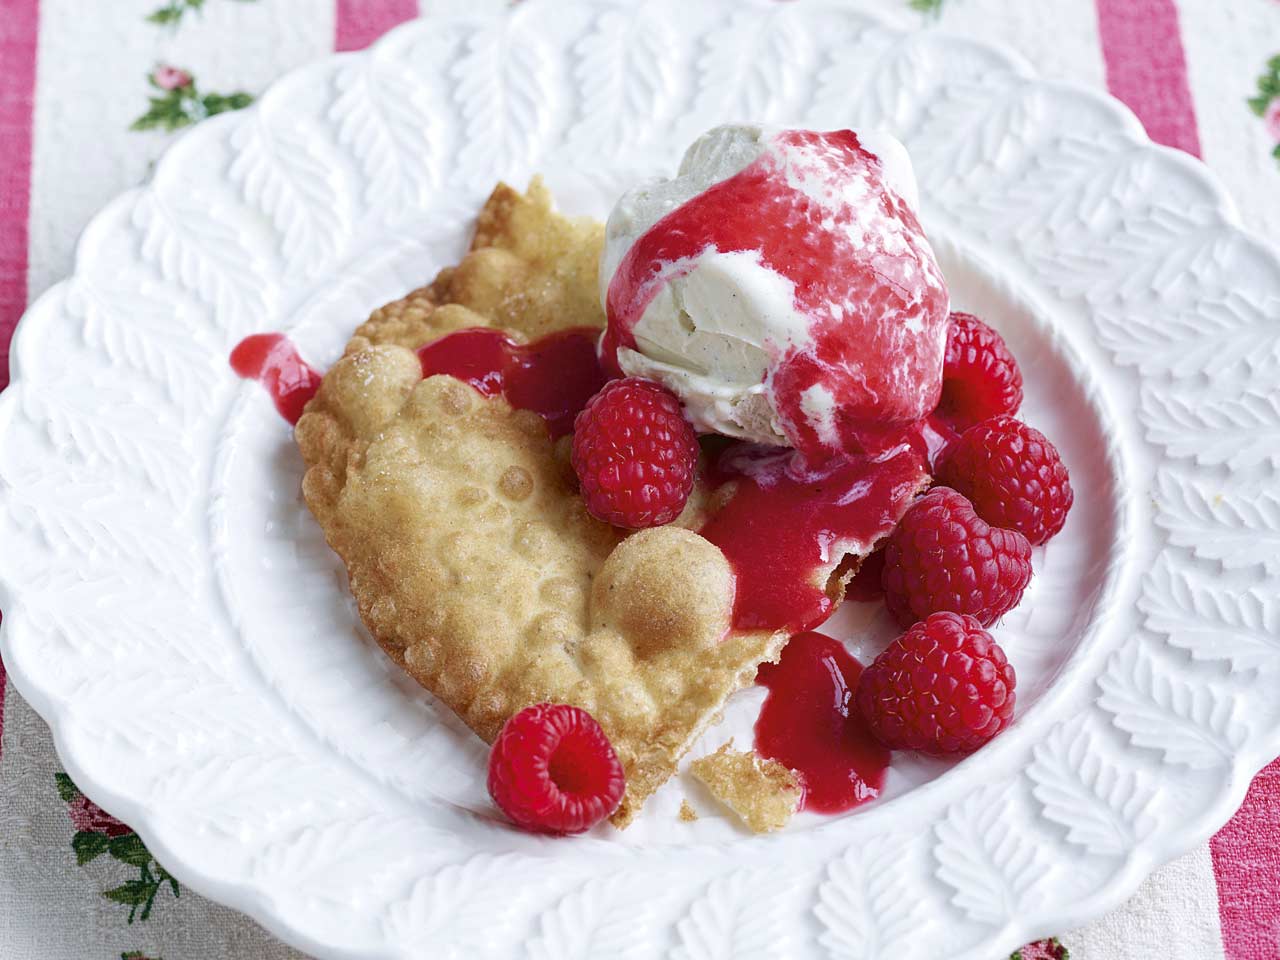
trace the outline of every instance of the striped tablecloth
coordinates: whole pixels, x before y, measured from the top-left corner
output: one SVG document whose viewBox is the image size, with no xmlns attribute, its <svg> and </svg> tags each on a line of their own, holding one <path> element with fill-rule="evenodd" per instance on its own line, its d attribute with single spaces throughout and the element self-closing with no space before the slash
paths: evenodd
<svg viewBox="0 0 1280 960">
<path fill-rule="evenodd" d="M 146 179 L 150 165 L 178 128 L 203 114 L 241 107 L 280 73 L 330 51 L 361 48 L 392 26 L 419 13 L 418 0 L 0 0 L 0 388 L 7 382 L 7 338 L 28 300 L 71 271 L 75 238 L 94 212 L 119 192 Z M 1003 43 L 1021 51 L 1044 75 L 1108 90 L 1130 105 L 1156 140 L 1203 158 L 1230 187 L 1251 230 L 1280 241 L 1280 2 L 1271 0 L 875 0 L 922 30 L 943 29 Z M 47 728 L 6 683 L 0 666 L 0 957 L 4 960 L 116 960 L 300 957 L 242 917 L 182 889 L 127 828 L 101 812 L 59 769 Z M 1083 930 L 1061 932 L 1077 960 L 1211 960 L 1275 960 L 1280 957 L 1280 761 L 1257 778 L 1239 814 L 1211 842 L 1154 875 L 1126 907 Z M 1027 958 L 1058 955 L 1047 943 L 1025 950 Z"/>
</svg>

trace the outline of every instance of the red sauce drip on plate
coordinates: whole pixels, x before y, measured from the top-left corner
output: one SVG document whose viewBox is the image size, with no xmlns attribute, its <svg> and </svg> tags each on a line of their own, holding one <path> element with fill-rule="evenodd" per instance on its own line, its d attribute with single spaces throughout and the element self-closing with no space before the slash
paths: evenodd
<svg viewBox="0 0 1280 960">
<path fill-rule="evenodd" d="M 875 741 L 854 703 L 854 692 L 863 667 L 838 641 L 813 631 L 794 637 L 784 649 L 779 663 L 762 665 L 757 679 L 769 692 L 755 726 L 755 751 L 796 771 L 805 790 L 802 808 L 826 814 L 843 812 L 880 795 L 890 760 L 890 752 Z"/>
<path fill-rule="evenodd" d="M 296 424 L 306 405 L 319 388 L 322 376 L 302 359 L 294 344 L 284 334 L 266 333 L 247 337 L 234 348 L 229 358 L 231 367 L 240 377 L 256 380 L 266 389 L 281 416 L 291 424 Z"/>
<path fill-rule="evenodd" d="M 455 332 L 418 349 L 424 377 L 446 374 L 468 383 L 485 397 L 502 394 L 514 408 L 534 411 L 544 418 L 553 439 L 572 433 L 574 417 L 607 381 L 596 354 L 597 330 L 583 329 L 555 333 L 523 346 L 496 329 L 480 328 Z"/>
<path fill-rule="evenodd" d="M 793 634 L 810 629 L 824 621 L 834 609 L 822 571 L 845 552 L 862 552 L 892 531 L 893 524 L 925 480 L 924 463 L 915 450 L 905 445 L 876 458 L 864 457 L 828 460 L 820 469 L 806 470 L 793 450 L 737 444 L 727 447 L 715 462 L 712 479 L 717 484 L 734 481 L 737 487 L 731 498 L 699 532 L 722 549 L 735 572 L 738 584 L 732 625 L 739 629 L 784 629 Z"/>
<path fill-rule="evenodd" d="M 529 344 L 519 345 L 500 331 L 484 328 L 455 332 L 418 350 L 424 377 L 445 373 L 465 382 L 486 397 L 502 394 L 514 408 L 534 411 L 544 418 L 553 439 L 571 433 L 574 417 L 606 381 L 596 353 L 596 331 L 583 329 L 556 333 Z M 278 411 L 290 424 L 296 424 L 306 404 L 320 387 L 321 375 L 302 359 L 293 343 L 283 334 L 271 333 L 248 336 L 231 352 L 230 363 L 235 372 L 244 378 L 257 380 L 270 394 Z"/>
<path fill-rule="evenodd" d="M 802 349 L 790 348 L 770 360 L 767 382 L 777 415 L 789 439 L 813 461 L 834 452 L 828 430 L 822 436 L 806 411 L 805 394 L 813 387 L 830 393 L 834 431 L 843 451 L 876 453 L 901 442 L 904 430 L 934 407 L 940 396 L 948 301 L 944 282 L 914 211 L 885 185 L 880 159 L 863 148 L 853 131 L 818 132 L 791 130 L 780 133 L 759 159 L 670 212 L 631 245 L 614 274 L 606 297 L 609 325 L 601 347 L 611 370 L 617 368 L 617 349 L 636 346 L 634 330 L 663 286 L 689 272 L 704 252 L 757 254 L 761 265 L 794 284 L 794 307 L 806 320 L 811 343 Z"/>
</svg>

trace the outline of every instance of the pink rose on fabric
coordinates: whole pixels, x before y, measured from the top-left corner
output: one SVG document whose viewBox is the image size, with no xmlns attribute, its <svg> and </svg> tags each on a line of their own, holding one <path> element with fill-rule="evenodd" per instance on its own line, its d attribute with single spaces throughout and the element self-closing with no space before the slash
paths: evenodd
<svg viewBox="0 0 1280 960">
<path fill-rule="evenodd" d="M 1280 96 L 1272 99 L 1265 112 L 1263 117 L 1265 128 L 1270 136 L 1276 143 L 1280 144 Z"/>
<path fill-rule="evenodd" d="M 1023 960 L 1068 960 L 1069 952 L 1055 937 L 1048 940 L 1038 941 L 1022 947 L 1017 953 Z"/>
<path fill-rule="evenodd" d="M 82 794 L 69 802 L 68 811 L 72 823 L 78 832 L 100 833 L 112 838 L 129 834 L 133 832 L 129 827 L 107 813 Z"/>
<path fill-rule="evenodd" d="M 192 84 L 193 80 L 192 76 L 188 71 L 168 65 L 159 65 L 154 72 L 153 79 L 156 85 L 163 90 L 170 91 L 186 88 Z"/>
</svg>

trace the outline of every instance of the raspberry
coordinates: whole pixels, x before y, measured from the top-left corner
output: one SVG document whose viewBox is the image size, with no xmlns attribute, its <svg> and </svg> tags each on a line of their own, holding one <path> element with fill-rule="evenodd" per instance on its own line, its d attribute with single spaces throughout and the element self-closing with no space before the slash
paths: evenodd
<svg viewBox="0 0 1280 960">
<path fill-rule="evenodd" d="M 879 742 L 892 749 L 906 749 L 941 755 L 973 752 L 1007 727 L 1014 711 L 1016 676 L 1002 649 L 972 616 L 940 611 L 913 626 L 894 642 L 862 673 L 856 693 L 856 703 Z"/>
<path fill-rule="evenodd" d="M 1001 336 L 977 317 L 967 313 L 952 312 L 950 318 L 945 357 L 942 394 L 935 414 L 959 432 L 995 414 L 1016 413 L 1023 399 L 1022 377 L 1016 361 Z"/>
<path fill-rule="evenodd" d="M 1038 431 L 1011 417 L 1002 415 L 991 418 L 969 429 L 952 445 L 939 468 L 938 478 L 969 498 L 978 514 L 989 523 L 1019 531 L 1033 544 L 1042 544 L 1061 530 L 1074 498 L 1067 470 L 1054 446 Z"/>
<path fill-rule="evenodd" d="M 678 397 L 662 385 L 639 378 L 630 378 L 608 382 L 576 416 L 571 460 L 590 514 L 616 526 L 637 529 L 669 523 L 680 514 L 691 492 L 699 449 L 695 433 L 683 414 Z"/>
<path fill-rule="evenodd" d="M 522 710 L 507 720 L 491 748 L 488 773 L 488 789 L 497 806 L 517 825 L 532 832 L 564 835 L 584 832 L 612 814 L 620 804 L 626 786 L 622 766 L 602 729 L 590 714 L 575 706 L 541 703 Z"/>
<path fill-rule="evenodd" d="M 919 499 L 908 509 L 885 547 L 885 566 L 882 580 L 887 606 L 904 628 L 941 610 L 970 615 L 986 626 L 1017 605 L 1031 577 L 1030 544 L 1020 532 L 989 526 L 963 496 L 953 490 L 940 486 Z"/>
</svg>

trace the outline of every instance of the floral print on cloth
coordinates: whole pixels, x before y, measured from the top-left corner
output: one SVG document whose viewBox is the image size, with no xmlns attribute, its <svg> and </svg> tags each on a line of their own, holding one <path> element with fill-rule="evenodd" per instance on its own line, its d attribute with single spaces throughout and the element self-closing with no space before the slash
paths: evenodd
<svg viewBox="0 0 1280 960">
<path fill-rule="evenodd" d="M 248 107 L 255 98 L 242 90 L 231 94 L 201 93 L 192 74 L 184 69 L 161 63 L 147 78 L 153 90 L 147 110 L 132 123 L 131 129 L 137 131 L 160 129 L 171 132 L 217 114 Z"/>
<path fill-rule="evenodd" d="M 1273 145 L 1272 154 L 1280 164 L 1280 53 L 1267 62 L 1265 72 L 1258 77 L 1256 94 L 1247 100 L 1250 109 L 1262 119 L 1265 131 Z"/>
<path fill-rule="evenodd" d="M 201 93 L 191 71 L 162 62 L 146 77 L 152 91 L 149 97 L 147 110 L 132 123 L 130 129 L 136 131 L 162 130 L 172 132 L 214 115 L 247 107 L 255 101 L 252 95 L 242 91 L 225 94 L 213 92 Z M 201 12 L 208 0 L 172 0 L 146 16 L 148 22 L 177 29 L 187 14 Z M 241 3 L 250 3 L 258 0 L 234 0 Z"/>
<path fill-rule="evenodd" d="M 1046 940 L 1038 941 L 1027 945 L 1012 954 L 1010 960 L 1069 960 L 1070 954 L 1066 947 L 1056 937 Z"/>
<path fill-rule="evenodd" d="M 137 871 L 137 875 L 103 892 L 102 897 L 128 907 L 127 923 L 148 920 L 159 896 L 166 890 L 176 899 L 182 894 L 179 884 L 151 855 L 142 841 L 132 829 L 104 811 L 78 789 L 66 773 L 57 773 L 55 778 L 59 795 L 66 804 L 69 817 L 75 831 L 70 843 L 78 865 L 83 866 L 105 855 Z"/>
<path fill-rule="evenodd" d="M 171 0 L 148 14 L 146 20 L 154 24 L 177 27 L 181 23 L 188 13 L 197 13 L 203 10 L 207 0 Z M 237 2 L 253 2 L 253 0 L 237 0 Z"/>
</svg>

